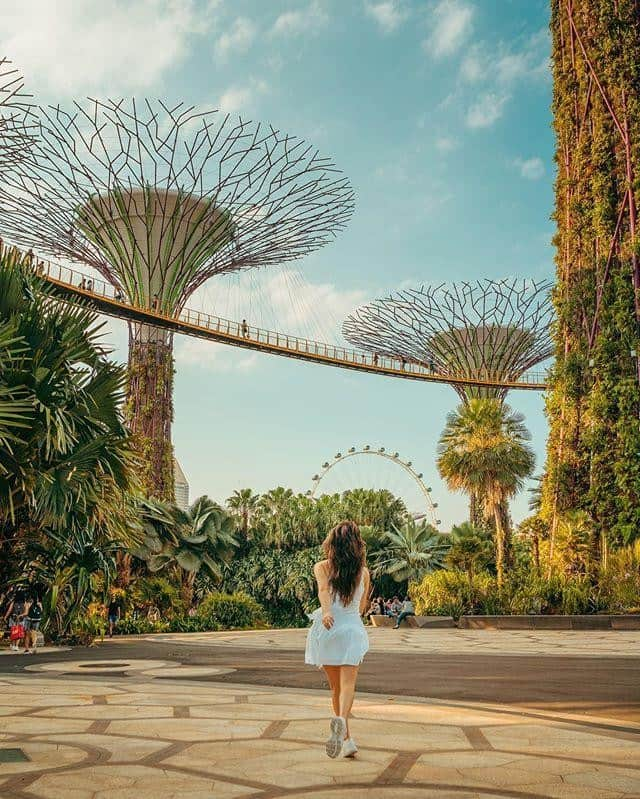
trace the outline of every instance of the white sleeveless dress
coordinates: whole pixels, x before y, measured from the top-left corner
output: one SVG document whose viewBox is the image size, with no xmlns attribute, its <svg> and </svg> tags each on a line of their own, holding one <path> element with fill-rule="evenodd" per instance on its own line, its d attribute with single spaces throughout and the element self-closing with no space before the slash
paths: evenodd
<svg viewBox="0 0 640 799">
<path fill-rule="evenodd" d="M 326 629 L 322 623 L 322 611 L 320 607 L 308 616 L 313 622 L 308 632 L 305 653 L 305 663 L 320 667 L 327 665 L 337 666 L 344 665 L 360 665 L 369 647 L 368 635 L 360 615 L 359 605 L 364 592 L 364 573 L 348 606 L 344 606 L 340 598 L 336 597 L 332 600 L 331 611 L 335 621 L 331 629 Z"/>
</svg>

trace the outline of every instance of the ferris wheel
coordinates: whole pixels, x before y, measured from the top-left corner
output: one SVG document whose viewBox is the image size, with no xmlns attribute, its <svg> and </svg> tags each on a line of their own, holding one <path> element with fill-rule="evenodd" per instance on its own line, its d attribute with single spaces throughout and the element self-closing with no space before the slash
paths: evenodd
<svg viewBox="0 0 640 799">
<path fill-rule="evenodd" d="M 320 486 L 325 482 L 328 475 L 340 465 L 351 459 L 377 458 L 384 459 L 402 469 L 409 477 L 415 486 L 422 505 L 419 511 L 411 513 L 414 519 L 425 519 L 436 528 L 442 522 L 437 517 L 436 510 L 439 504 L 432 500 L 432 488 L 423 482 L 423 473 L 415 471 L 411 460 L 403 460 L 398 452 L 388 452 L 385 447 L 375 448 L 365 444 L 362 448 L 352 447 L 344 453 L 340 452 L 336 453 L 332 459 L 324 462 L 319 472 L 312 477 L 312 487 L 306 494 L 312 498 L 318 497 Z"/>
</svg>

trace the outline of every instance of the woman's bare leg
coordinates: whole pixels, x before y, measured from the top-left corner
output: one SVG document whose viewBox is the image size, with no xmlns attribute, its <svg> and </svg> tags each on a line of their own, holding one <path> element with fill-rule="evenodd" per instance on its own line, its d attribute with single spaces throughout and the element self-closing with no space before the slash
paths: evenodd
<svg viewBox="0 0 640 799">
<path fill-rule="evenodd" d="M 332 704 L 334 716 L 340 716 L 340 690 L 341 686 L 340 673 L 340 666 L 322 666 L 327 676 L 332 696 Z"/>
<path fill-rule="evenodd" d="M 350 738 L 349 721 L 349 717 L 354 700 L 356 684 L 359 666 L 339 666 L 340 678 L 339 707 L 339 715 L 345 719 L 347 726 L 347 738 Z"/>
</svg>

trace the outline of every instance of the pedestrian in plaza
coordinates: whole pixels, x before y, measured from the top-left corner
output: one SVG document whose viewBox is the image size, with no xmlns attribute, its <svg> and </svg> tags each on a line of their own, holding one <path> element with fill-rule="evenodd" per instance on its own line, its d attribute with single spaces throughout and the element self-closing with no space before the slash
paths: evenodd
<svg viewBox="0 0 640 799">
<path fill-rule="evenodd" d="M 326 752 L 329 757 L 354 757 L 358 749 L 350 733 L 349 718 L 354 698 L 359 667 L 369 647 L 368 636 L 361 617 L 369 604 L 370 576 L 366 564 L 366 548 L 357 525 L 351 521 L 344 521 L 331 530 L 322 545 L 327 559 L 315 564 L 314 573 L 317 583 L 320 608 L 309 615 L 313 622 L 307 636 L 305 663 L 323 668 L 327 677 L 332 696 L 333 716 L 330 723 L 330 735 L 326 743 Z"/>
<path fill-rule="evenodd" d="M 394 629 L 398 629 L 401 623 L 407 618 L 411 616 L 415 616 L 415 611 L 413 603 L 407 594 L 402 604 L 401 610 L 398 616 Z"/>
<path fill-rule="evenodd" d="M 26 634 L 25 620 L 27 615 L 28 607 L 26 596 L 24 590 L 18 589 L 5 614 L 5 621 L 8 625 L 11 637 L 10 644 L 11 651 L 18 652 Z"/>
<path fill-rule="evenodd" d="M 113 594 L 111 600 L 108 606 L 108 619 L 109 629 L 108 634 L 111 639 L 121 615 L 121 610 L 119 598 Z"/>
<path fill-rule="evenodd" d="M 34 592 L 30 601 L 25 621 L 26 634 L 25 635 L 25 649 L 24 654 L 35 654 L 37 650 L 37 640 L 43 613 L 42 603 L 37 593 Z"/>
</svg>

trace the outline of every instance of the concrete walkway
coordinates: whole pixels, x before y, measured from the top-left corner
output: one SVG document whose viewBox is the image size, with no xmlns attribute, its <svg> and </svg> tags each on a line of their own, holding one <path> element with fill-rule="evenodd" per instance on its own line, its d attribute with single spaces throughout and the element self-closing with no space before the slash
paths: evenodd
<svg viewBox="0 0 640 799">
<path fill-rule="evenodd" d="M 77 650 L 37 659 L 15 658 L 16 670 L 0 672 L 0 795 L 5 799 L 219 799 L 242 797 L 250 799 L 490 799 L 513 797 L 517 799 L 640 797 L 640 722 L 581 713 L 559 712 L 550 701 L 543 712 L 523 705 L 361 693 L 357 699 L 352 727 L 360 750 L 357 760 L 329 760 L 324 753 L 328 714 L 328 694 L 319 690 L 267 687 L 238 682 L 231 660 L 238 660 L 238 636 L 244 651 L 264 652 L 275 645 L 299 653 L 300 632 L 281 632 L 217 634 L 213 637 L 178 636 L 144 645 L 158 656 L 129 657 L 140 644 L 120 640 L 92 650 Z M 229 663 L 195 663 L 189 652 L 207 652 L 207 646 L 229 655 Z M 585 662 L 597 662 L 594 644 L 574 639 L 572 658 L 580 648 Z M 385 630 L 386 640 L 377 636 L 372 661 L 397 642 Z M 636 654 L 635 642 L 615 636 L 630 662 Z M 419 650 L 425 641 L 418 637 L 407 642 Z M 399 675 L 407 665 L 395 658 Z M 502 640 L 504 652 L 512 639 Z M 172 658 L 165 657 L 170 642 Z"/>
</svg>

